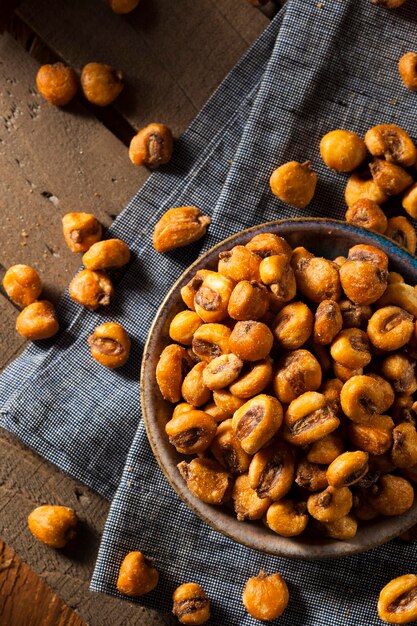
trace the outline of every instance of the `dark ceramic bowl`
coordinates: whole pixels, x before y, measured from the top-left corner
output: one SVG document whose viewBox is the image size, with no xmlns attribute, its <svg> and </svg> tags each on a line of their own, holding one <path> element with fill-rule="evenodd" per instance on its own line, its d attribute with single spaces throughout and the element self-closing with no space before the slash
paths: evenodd
<svg viewBox="0 0 417 626">
<path fill-rule="evenodd" d="M 190 266 L 173 286 L 160 306 L 150 331 L 144 351 L 141 376 L 141 400 L 146 429 L 152 449 L 164 474 L 182 500 L 211 527 L 232 539 L 251 548 L 279 556 L 304 559 L 316 559 L 335 558 L 362 552 L 386 542 L 402 533 L 417 522 L 417 501 L 407 513 L 397 517 L 380 519 L 360 525 L 356 537 L 347 541 L 320 539 L 308 534 L 292 538 L 285 538 L 275 534 L 260 522 L 239 522 L 227 507 L 217 507 L 203 503 L 189 492 L 175 465 L 183 459 L 168 442 L 164 429 L 174 407 L 163 399 L 156 382 L 155 371 L 159 356 L 163 349 L 170 341 L 168 331 L 171 320 L 179 311 L 185 308 L 180 296 L 180 290 L 199 269 L 215 266 L 219 253 L 236 245 L 244 245 L 255 235 L 262 232 L 272 232 L 285 237 L 292 247 L 301 245 L 317 255 L 332 259 L 346 254 L 350 247 L 359 243 L 363 243 L 377 246 L 389 256 L 390 269 L 401 273 L 407 282 L 417 284 L 417 259 L 385 237 L 351 226 L 344 222 L 322 219 L 294 219 L 296 220 L 275 221 L 250 228 L 225 240 L 210 250 Z"/>
</svg>

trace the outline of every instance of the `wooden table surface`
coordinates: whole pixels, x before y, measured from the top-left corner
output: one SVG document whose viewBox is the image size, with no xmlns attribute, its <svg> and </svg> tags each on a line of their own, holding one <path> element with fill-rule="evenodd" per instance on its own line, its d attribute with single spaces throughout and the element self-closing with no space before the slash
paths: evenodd
<svg viewBox="0 0 417 626">
<path fill-rule="evenodd" d="M 70 211 L 92 212 L 108 227 L 149 174 L 145 169 L 135 168 L 128 159 L 127 146 L 134 133 L 152 120 L 167 123 L 177 136 L 182 133 L 214 89 L 267 24 L 275 9 L 271 2 L 261 11 L 243 0 L 141 0 L 139 7 L 127 16 L 116 16 L 102 0 L 23 0 L 9 21 L 6 31 L 0 37 L 0 201 L 1 221 L 0 280 L 9 266 L 22 262 L 36 267 L 43 280 L 47 297 L 56 302 L 80 264 L 80 256 L 69 253 L 61 233 L 61 216 Z M 0 625 L 5 626 L 111 626 L 173 624 L 173 618 L 117 599 L 90 593 L 88 588 L 109 503 L 38 456 L 2 430 L 0 437 L 0 548 Z M 62 110 L 48 105 L 35 90 L 35 74 L 41 63 L 63 60 L 80 71 L 85 62 L 103 61 L 123 70 L 126 88 L 112 106 L 100 111 L 80 97 Z M 26 527 L 27 514 L 41 503 L 59 503 L 75 508 L 83 524 L 75 552 L 54 551 L 33 540 Z M 25 348 L 25 341 L 13 330 L 18 310 L 1 292 L 0 367 L 4 367 Z"/>
</svg>

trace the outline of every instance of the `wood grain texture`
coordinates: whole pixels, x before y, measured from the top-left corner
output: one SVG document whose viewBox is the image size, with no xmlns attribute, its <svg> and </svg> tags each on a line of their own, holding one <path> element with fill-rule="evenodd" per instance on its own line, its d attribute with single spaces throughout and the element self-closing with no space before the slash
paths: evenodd
<svg viewBox="0 0 417 626">
<path fill-rule="evenodd" d="M 197 0 L 175 0 L 142 0 L 137 9 L 126 17 L 116 15 L 100 0 L 71 0 L 57 0 L 52 7 L 50 0 L 24 0 L 17 11 L 19 15 L 48 45 L 58 56 L 79 70 L 88 62 L 101 60 L 123 70 L 126 80 L 126 86 L 120 97 L 114 102 L 114 107 L 137 129 L 152 121 L 167 123 L 176 135 L 182 132 L 214 89 L 268 22 L 267 18 L 255 8 L 240 0 Z M 98 34 L 95 26 L 98 22 L 101 26 Z M 246 31 L 244 36 L 240 35 L 239 28 Z"/>
<path fill-rule="evenodd" d="M 125 626 L 129 624 L 140 624 L 144 626 L 157 626 L 176 623 L 172 618 L 122 600 L 88 592 L 88 588 L 104 524 L 110 504 L 77 481 L 71 479 L 55 467 L 25 447 L 9 434 L 2 432 L 0 436 L 0 509 L 0 535 L 51 588 L 58 592 L 63 601 L 72 608 L 78 610 L 84 621 L 92 626 Z M 66 505 L 74 509 L 82 522 L 74 549 L 53 550 L 35 540 L 28 530 L 26 520 L 29 513 L 37 506 L 45 503 Z M 25 583 L 13 571 L 9 574 L 11 586 L 14 578 L 16 586 Z M 11 610 L 6 606 L 0 609 L 0 625 L 5 626 L 25 626 L 2 621 L 2 611 Z"/>
<path fill-rule="evenodd" d="M 80 256 L 71 253 L 64 242 L 61 231 L 61 216 L 70 210 L 92 212 L 106 225 L 110 224 L 147 176 L 147 170 L 136 168 L 130 163 L 125 146 L 95 119 L 93 115 L 77 102 L 61 109 L 48 105 L 34 89 L 34 79 L 38 64 L 6 33 L 0 36 L 0 169 L 0 213 L 2 217 L 0 231 L 1 243 L 0 264 L 4 267 L 23 262 L 34 266 L 39 272 L 46 288 L 46 295 L 54 300 L 63 292 L 80 263 Z"/>
<path fill-rule="evenodd" d="M 1 348 L 0 353 L 0 371 L 14 358 L 18 355 L 23 348 L 26 342 L 14 329 L 15 327 L 15 321 L 18 314 L 18 310 L 4 295 L 0 293 L 0 317 L 1 321 L 0 328 L 0 344 Z M 2 277 L 0 274 L 0 281 Z"/>
<path fill-rule="evenodd" d="M 62 292 L 80 263 L 80 256 L 71 254 L 64 244 L 61 232 L 61 216 L 68 211 L 94 212 L 108 226 L 149 173 L 130 164 L 125 146 L 108 128 L 113 130 L 126 142 L 130 125 L 139 128 L 153 119 L 171 125 L 176 135 L 184 131 L 200 107 L 249 45 L 267 24 L 267 17 L 243 0 L 142 0 L 137 10 L 128 16 L 117 16 L 100 0 L 57 0 L 52 4 L 47 0 L 23 0 L 18 14 L 30 29 L 21 29 L 18 43 L 6 34 L 0 37 L 0 199 L 1 229 L 0 269 L 19 262 L 31 264 L 39 271 L 46 287 L 46 295 L 55 301 Z M 88 588 L 109 504 L 77 481 L 71 479 L 4 431 L 0 433 L 0 534 L 54 592 L 90 626 L 156 626 L 177 624 L 175 618 L 117 599 L 90 593 Z M 84 104 L 81 96 L 64 109 L 58 109 L 47 105 L 36 92 L 34 80 L 38 65 L 59 56 L 79 69 L 88 61 L 105 61 L 122 68 L 128 84 L 116 106 L 100 112 Z M 43 503 L 58 503 L 73 507 L 82 521 L 79 538 L 74 551 L 54 551 L 36 541 L 27 530 L 26 519 L 32 508 Z M 50 626 L 37 614 L 13 624 L 17 590 L 36 589 L 36 602 L 41 608 L 49 606 L 51 590 L 29 577 L 12 555 L 9 571 L 0 578 L 0 625 L 8 626 Z M 18 310 L 0 294 L 0 311 L 4 314 L 0 338 L 3 350 L 0 368 L 25 345 L 12 330 Z M 80 626 L 76 616 L 63 617 L 57 611 L 54 622 L 60 626 Z M 2 592 L 6 589 L 9 599 L 3 600 Z M 31 29 L 40 37 L 32 39 Z"/>
<path fill-rule="evenodd" d="M 0 623 L 4 626 L 86 626 L 84 622 L 67 606 L 63 603 L 59 596 L 50 589 L 22 560 L 18 555 L 14 552 L 0 539 Z"/>
</svg>

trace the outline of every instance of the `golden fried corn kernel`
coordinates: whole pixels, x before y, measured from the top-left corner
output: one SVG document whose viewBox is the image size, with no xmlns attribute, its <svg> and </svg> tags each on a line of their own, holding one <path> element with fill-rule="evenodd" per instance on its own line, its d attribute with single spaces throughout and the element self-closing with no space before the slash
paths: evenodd
<svg viewBox="0 0 417 626">
<path fill-rule="evenodd" d="M 260 450 L 254 455 L 250 463 L 249 470 L 249 482 L 252 489 L 254 489 L 258 497 L 262 499 L 266 498 L 275 501 L 279 500 L 289 492 L 292 486 L 294 478 L 294 456 L 292 451 L 288 444 L 283 441 L 274 441 L 266 447 Z"/>
<path fill-rule="evenodd" d="M 345 190 L 345 201 L 348 207 L 361 200 L 369 200 L 376 203 L 377 205 L 381 205 L 387 202 L 388 198 L 381 188 L 376 183 L 373 179 L 369 171 L 362 173 L 356 173 L 351 175 L 348 180 Z"/>
<path fill-rule="evenodd" d="M 402 216 L 396 216 L 388 219 L 385 235 L 393 240 L 398 244 L 408 250 L 411 254 L 415 254 L 417 243 L 417 237 L 415 229 L 408 219 Z"/>
<path fill-rule="evenodd" d="M 349 172 L 357 168 L 365 159 L 367 152 L 364 141 L 354 132 L 346 130 L 333 130 L 323 136 L 320 142 L 320 153 L 326 165 L 330 168 L 338 172 Z"/>
<path fill-rule="evenodd" d="M 297 446 L 302 446 L 307 445 L 322 438 L 327 435 L 338 427 L 340 423 L 339 419 L 328 404 L 324 395 L 316 392 L 310 391 L 302 394 L 291 402 L 284 416 L 284 422 L 287 428 L 284 432 L 284 438 L 290 443 Z"/>
<path fill-rule="evenodd" d="M 269 356 L 265 359 L 254 362 L 250 362 L 244 365 L 239 377 L 229 386 L 229 390 L 233 395 L 243 399 L 247 399 L 259 394 L 272 381 L 273 373 L 273 366 L 271 358 Z"/>
<path fill-rule="evenodd" d="M 275 297 L 276 301 L 281 302 L 287 302 L 293 299 L 296 293 L 296 285 L 295 276 L 289 260 L 286 254 L 270 255 L 263 259 L 260 265 L 260 273 L 261 279 L 264 284 L 269 285 L 271 290 Z"/>
<path fill-rule="evenodd" d="M 165 429 L 170 443 L 176 448 L 177 452 L 184 454 L 197 454 L 205 451 L 210 445 L 216 433 L 217 425 L 213 417 L 202 411 L 198 410 L 191 410 L 171 418 L 166 424 Z"/>
<path fill-rule="evenodd" d="M 83 67 L 80 79 L 81 87 L 85 97 L 88 101 L 97 106 L 107 106 L 117 98 L 123 89 L 124 85 L 122 71 L 116 70 L 110 65 L 99 63 L 89 63 Z"/>
<path fill-rule="evenodd" d="M 409 90 L 413 91 L 417 91 L 417 52 L 406 52 L 400 59 L 398 65 L 399 73 L 404 84 Z"/>
<path fill-rule="evenodd" d="M 231 419 L 227 419 L 219 424 L 214 438 L 211 444 L 210 449 L 213 455 L 223 468 L 233 474 L 241 474 L 247 471 L 251 461 L 251 457 L 248 453 L 244 451 L 234 433 Z"/>
<path fill-rule="evenodd" d="M 390 581 L 380 592 L 377 607 L 379 617 L 384 621 L 391 624 L 406 624 L 417 620 L 417 605 L 416 601 L 417 591 L 417 576 L 413 574 L 405 574 Z"/>
<path fill-rule="evenodd" d="M 353 498 L 353 505 L 352 510 L 358 520 L 365 521 L 369 521 L 379 516 L 378 512 L 369 504 L 368 499 L 366 493 L 367 490 L 356 490 L 355 494 Z"/>
<path fill-rule="evenodd" d="M 111 280 L 104 272 L 86 269 L 80 271 L 73 279 L 69 286 L 69 295 L 74 301 L 90 310 L 95 310 L 101 306 L 107 306 L 110 302 L 110 298 L 113 296 L 114 290 Z"/>
<path fill-rule="evenodd" d="M 298 502 L 288 499 L 283 499 L 278 502 L 273 502 L 268 509 L 266 514 L 265 521 L 266 525 L 273 531 L 279 535 L 285 537 L 292 537 L 301 534 L 307 526 L 308 520 L 307 508 L 305 502 Z"/>
<path fill-rule="evenodd" d="M 32 534 L 41 542 L 53 548 L 57 549 L 62 548 L 70 541 L 75 538 L 78 521 L 76 513 L 70 508 L 64 506 L 52 505 L 44 505 L 36 508 L 28 515 L 28 527 Z"/>
<path fill-rule="evenodd" d="M 366 328 L 367 322 L 372 315 L 372 308 L 368 305 L 355 304 L 348 299 L 343 299 L 338 302 L 343 320 L 343 328 Z"/>
<path fill-rule="evenodd" d="M 101 364 L 110 369 L 118 368 L 124 365 L 129 358 L 131 343 L 128 334 L 122 326 L 114 322 L 109 322 L 96 327 L 94 331 L 88 338 L 88 343 L 90 347 L 92 357 Z"/>
<path fill-rule="evenodd" d="M 295 350 L 303 345 L 309 338 L 313 330 L 313 315 L 310 309 L 302 302 L 293 302 L 283 307 L 276 317 L 273 326 L 273 333 L 280 347 L 290 350 Z"/>
<path fill-rule="evenodd" d="M 314 518 L 321 522 L 333 522 L 346 516 L 350 511 L 352 507 L 353 501 L 352 493 L 348 487 L 336 488 L 329 485 L 324 491 L 310 495 L 307 501 L 307 508 L 310 515 Z"/>
<path fill-rule="evenodd" d="M 399 195 L 413 183 L 413 179 L 401 166 L 391 163 L 379 158 L 375 158 L 369 166 L 371 173 L 375 182 L 387 196 Z"/>
<path fill-rule="evenodd" d="M 401 283 L 394 283 L 387 286 L 386 290 L 377 303 L 378 308 L 392 305 L 400 307 L 415 317 L 417 317 L 417 290 L 413 287 L 407 284 Z"/>
<path fill-rule="evenodd" d="M 385 158 L 389 162 L 408 167 L 414 164 L 417 159 L 417 150 L 408 133 L 398 126 L 391 124 L 381 124 L 368 130 L 365 136 L 365 142 L 369 151 L 373 156 Z"/>
<path fill-rule="evenodd" d="M 199 208 L 192 206 L 170 208 L 155 225 L 152 242 L 156 251 L 162 253 L 191 244 L 205 235 L 208 226 L 211 222 L 211 218 L 202 214 Z"/>
<path fill-rule="evenodd" d="M 277 196 L 280 200 L 296 208 L 304 209 L 312 200 L 315 192 L 317 181 L 317 174 L 312 170 L 310 160 L 303 163 L 292 161 L 279 166 L 273 173 L 270 178 L 270 187 L 273 194 Z"/>
<path fill-rule="evenodd" d="M 340 412 L 341 408 L 340 403 L 340 395 L 343 384 L 339 379 L 335 378 L 330 378 L 324 381 L 320 391 L 325 396 L 328 403 L 333 405 L 336 411 L 336 412 Z"/>
<path fill-rule="evenodd" d="M 267 311 L 269 306 L 269 297 L 267 289 L 260 283 L 256 281 L 250 281 L 244 280 L 237 283 L 230 296 L 227 310 L 229 315 L 232 319 L 244 321 L 245 320 L 257 320 L 263 317 Z"/>
<path fill-rule="evenodd" d="M 389 9 L 395 9 L 400 7 L 407 1 L 405 0 L 371 0 L 371 3 L 375 5 L 382 6 Z"/>
<path fill-rule="evenodd" d="M 260 281 L 259 267 L 261 261 L 258 255 L 250 251 L 247 247 L 238 245 L 229 250 L 219 253 L 218 272 L 235 282 L 246 280 L 249 281 Z"/>
<path fill-rule="evenodd" d="M 30 266 L 21 264 L 17 264 L 9 268 L 6 272 L 3 279 L 3 286 L 10 300 L 18 306 L 22 308 L 26 307 L 35 302 L 41 293 L 42 289 L 42 282 L 36 270 Z"/>
<path fill-rule="evenodd" d="M 63 232 L 66 243 L 72 252 L 86 252 L 95 243 L 101 240 L 102 232 L 102 227 L 99 221 L 91 214 L 79 212 L 79 213 L 68 213 L 62 218 Z"/>
<path fill-rule="evenodd" d="M 384 212 L 382 210 L 374 201 L 364 198 L 363 198 L 353 203 L 348 209 L 345 215 L 346 221 L 352 225 L 357 226 L 380 233 L 385 233 L 387 226 L 387 219 Z"/>
<path fill-rule="evenodd" d="M 343 320 L 341 312 L 338 303 L 333 300 L 326 299 L 320 302 L 316 310 L 314 318 L 313 336 L 315 344 L 326 345 L 330 344 L 342 328 Z"/>
<path fill-rule="evenodd" d="M 184 378 L 194 365 L 185 348 L 172 343 L 164 349 L 160 356 L 156 369 L 156 378 L 159 388 L 164 399 L 170 402 L 175 403 L 181 401 L 181 389 Z"/>
<path fill-rule="evenodd" d="M 391 451 L 391 458 L 396 467 L 403 468 L 408 468 L 417 464 L 417 432 L 415 427 L 412 423 L 403 422 L 394 427 L 393 434 L 393 445 Z"/>
<path fill-rule="evenodd" d="M 173 340 L 184 345 L 191 345 L 195 331 L 204 323 L 199 316 L 193 311 L 184 310 L 178 313 L 171 322 L 169 329 L 169 337 Z"/>
<path fill-rule="evenodd" d="M 261 233 L 255 236 L 245 245 L 248 249 L 255 253 L 263 259 L 269 256 L 284 254 L 290 261 L 292 253 L 292 249 L 285 239 L 272 233 Z"/>
<path fill-rule="evenodd" d="M 341 287 L 339 275 L 339 266 L 333 262 L 323 258 L 315 257 L 307 258 L 303 257 L 296 261 L 293 256 L 292 266 L 294 271 L 297 287 L 305 297 L 313 302 L 319 303 L 324 300 L 339 300 L 341 295 Z"/>
<path fill-rule="evenodd" d="M 332 365 L 334 374 L 336 378 L 343 383 L 355 376 L 362 375 L 363 373 L 363 368 L 352 369 L 345 366 L 335 361 L 333 361 Z"/>
<path fill-rule="evenodd" d="M 416 365 L 415 360 L 410 358 L 407 354 L 401 353 L 396 353 L 386 357 L 383 361 L 381 370 L 384 377 L 390 382 L 397 393 L 413 394 L 417 389 Z"/>
<path fill-rule="evenodd" d="M 59 325 L 54 306 L 49 301 L 37 301 L 27 306 L 21 311 L 16 320 L 16 330 L 26 339 L 32 341 L 47 339 L 55 335 L 59 329 Z"/>
<path fill-rule="evenodd" d="M 273 381 L 274 392 L 281 402 L 288 404 L 302 394 L 308 391 L 315 391 L 320 387 L 322 380 L 322 371 L 319 363 L 315 357 L 307 350 L 297 350 L 290 353 L 279 361 L 277 371 Z"/>
<path fill-rule="evenodd" d="M 205 383 L 204 378 L 204 373 L 207 363 L 203 361 L 194 365 L 190 371 L 185 376 L 182 383 L 181 390 L 182 396 L 186 402 L 195 407 L 199 407 L 208 402 L 211 398 L 211 391 Z"/>
<path fill-rule="evenodd" d="M 211 390 L 221 389 L 226 387 L 235 381 L 238 377 L 243 366 L 243 361 L 233 353 L 218 356 L 206 365 L 203 372 L 203 382 L 206 387 Z"/>
<path fill-rule="evenodd" d="M 125 14 L 129 13 L 135 9 L 138 5 L 140 0 L 107 0 L 107 1 L 114 13 L 119 14 Z"/>
<path fill-rule="evenodd" d="M 358 524 L 357 521 L 353 515 L 349 514 L 337 520 L 323 524 L 324 530 L 327 536 L 333 539 L 346 540 L 354 538 L 357 532 L 357 528 Z"/>
<path fill-rule="evenodd" d="M 347 297 L 356 304 L 363 305 L 369 305 L 379 299 L 387 288 L 388 268 L 388 258 L 383 252 L 372 246 L 359 244 L 349 250 L 348 260 L 340 267 L 340 278 L 342 287 Z"/>
<path fill-rule="evenodd" d="M 50 105 L 63 106 L 69 103 L 77 93 L 79 84 L 77 75 L 73 68 L 69 67 L 59 61 L 58 63 L 42 65 L 39 69 L 36 76 L 36 85 L 39 92 Z"/>
<path fill-rule="evenodd" d="M 247 472 L 237 477 L 234 486 L 232 494 L 233 506 L 239 521 L 250 520 L 257 520 L 262 518 L 266 513 L 271 502 L 268 498 L 260 498 L 257 494 L 255 490 L 251 488 Z"/>
<path fill-rule="evenodd" d="M 394 393 L 391 386 L 384 379 L 370 375 L 361 375 L 350 378 L 344 385 L 341 392 L 341 403 L 342 409 L 346 416 L 354 422 L 369 423 L 373 416 L 384 413 L 392 404 L 394 400 Z"/>
<path fill-rule="evenodd" d="M 201 359 L 208 362 L 219 356 L 230 352 L 229 345 L 229 339 L 232 331 L 225 325 L 216 323 L 208 323 L 200 326 L 194 333 L 192 344 L 193 352 Z"/>
<path fill-rule="evenodd" d="M 208 270 L 198 270 L 191 280 L 185 285 L 180 289 L 181 296 L 184 302 L 189 309 L 195 311 L 195 307 L 194 302 L 195 295 L 202 284 L 205 277 L 215 272 Z"/>
<path fill-rule="evenodd" d="M 416 426 L 416 417 L 417 417 L 414 413 L 413 408 L 414 400 L 412 396 L 406 393 L 401 392 L 397 392 L 395 399 L 390 411 L 393 419 L 396 424 L 399 424 L 403 422 L 409 422 Z M 382 374 L 389 380 L 389 378 L 383 370 Z M 394 382 L 393 384 L 394 390 L 397 391 Z M 397 355 L 390 355 L 389 359 L 390 358 Z"/>
<path fill-rule="evenodd" d="M 128 263 L 130 259 L 130 250 L 126 243 L 118 239 L 110 239 L 108 240 L 100 241 L 92 245 L 84 255 L 82 259 L 83 263 L 87 269 L 96 270 L 100 270 L 120 268 Z"/>
<path fill-rule="evenodd" d="M 404 193 L 402 199 L 402 206 L 405 210 L 412 218 L 417 219 L 417 183 L 412 184 Z"/>
<path fill-rule="evenodd" d="M 130 597 L 140 597 L 152 591 L 157 585 L 159 580 L 159 576 L 158 572 L 154 566 L 152 560 L 146 557 L 140 551 L 132 551 L 126 555 L 120 567 L 118 579 L 116 585 L 119 592 Z"/>
<path fill-rule="evenodd" d="M 234 285 L 233 281 L 219 273 L 212 272 L 204 277 L 203 281 L 195 293 L 194 302 L 195 311 L 204 322 L 209 323 L 213 323 L 220 322 L 227 317 L 229 300 L 233 290 Z"/>
<path fill-rule="evenodd" d="M 245 400 L 238 397 L 231 393 L 230 390 L 223 389 L 213 390 L 213 399 L 216 405 L 224 414 L 226 416 L 225 419 L 232 417 L 235 411 L 242 406 L 245 402 Z"/>
<path fill-rule="evenodd" d="M 174 409 L 172 414 L 172 418 L 175 418 L 189 411 L 195 410 L 193 406 L 185 402 L 180 402 L 182 403 L 177 404 Z"/>
<path fill-rule="evenodd" d="M 372 488 L 369 500 L 372 506 L 381 514 L 385 516 L 392 516 L 401 515 L 411 508 L 414 500 L 414 491 L 412 486 L 409 481 L 404 478 L 390 474 L 387 474 L 380 477 L 376 485 Z"/>
<path fill-rule="evenodd" d="M 333 359 L 342 365 L 351 369 L 358 369 L 364 367 L 370 363 L 372 357 L 370 343 L 367 334 L 362 330 L 355 328 L 343 329 L 336 337 L 331 344 L 330 353 Z"/>
<path fill-rule="evenodd" d="M 351 443 L 357 448 L 372 455 L 382 455 L 392 447 L 394 422 L 388 415 L 375 415 L 365 424 L 352 422 L 348 427 L 348 436 Z"/>
<path fill-rule="evenodd" d="M 210 618 L 210 601 L 202 587 L 196 583 L 183 583 L 176 589 L 173 595 L 173 613 L 181 624 L 196 626 L 203 624 Z"/>
<path fill-rule="evenodd" d="M 250 615 L 256 619 L 263 621 L 268 621 L 273 620 L 282 615 L 288 604 L 289 600 L 289 591 L 284 579 L 280 574 L 276 573 L 269 575 L 265 572 L 261 570 L 258 576 L 250 578 L 246 583 L 242 598 L 243 604 Z"/>
<path fill-rule="evenodd" d="M 258 361 L 267 357 L 272 347 L 273 341 L 273 335 L 269 328 L 260 321 L 238 321 L 235 325 L 229 339 L 229 345 L 231 352 L 241 359 L 247 361 Z"/>
<path fill-rule="evenodd" d="M 152 123 L 141 129 L 132 139 L 129 148 L 129 157 L 132 163 L 137 166 L 146 166 L 151 169 L 155 169 L 167 163 L 171 160 L 173 151 L 173 138 L 172 133 L 169 127 L 163 124 L 157 123 Z"/>
<path fill-rule="evenodd" d="M 310 463 L 328 465 L 344 451 L 344 443 L 341 435 L 338 431 L 334 431 L 317 441 L 312 443 L 307 453 L 306 458 Z M 323 396 L 324 394 L 328 403 L 329 399 L 323 390 Z"/>
<path fill-rule="evenodd" d="M 326 475 L 326 468 L 317 464 L 312 463 L 305 459 L 302 459 L 298 464 L 295 479 L 296 484 L 303 489 L 310 491 L 320 491 L 326 488 L 329 484 Z"/>
<path fill-rule="evenodd" d="M 206 503 L 220 505 L 230 500 L 233 486 L 233 478 L 231 474 L 223 469 L 221 465 L 216 461 L 208 458 L 196 458 L 187 464 L 184 460 L 177 465 L 178 469 L 188 488 L 196 497 Z"/>
<path fill-rule="evenodd" d="M 413 316 L 405 310 L 399 307 L 393 306 L 387 306 L 377 310 L 372 316 L 368 322 L 367 333 L 370 340 L 375 347 L 381 350 L 388 351 L 396 350 L 407 344 L 413 334 L 414 330 Z"/>
<path fill-rule="evenodd" d="M 400 274 L 396 272 L 390 271 L 388 275 L 388 284 L 400 283 L 404 283 L 405 282 L 404 279 L 401 274 Z"/>
<path fill-rule="evenodd" d="M 235 435 L 241 444 L 243 449 L 249 454 L 254 454 L 267 443 L 271 440 L 282 424 L 283 412 L 280 402 L 275 397 L 261 394 L 251 399 L 247 402 L 234 413 L 232 422 Z"/>
<path fill-rule="evenodd" d="M 367 473 L 369 469 L 368 460 L 368 454 L 363 451 L 353 451 L 351 452 L 344 452 L 333 461 L 329 466 L 326 473 L 327 480 L 330 485 L 337 488 L 353 485 L 362 479 Z"/>
<path fill-rule="evenodd" d="M 217 423 L 220 423 L 229 418 L 231 416 L 220 409 L 217 406 L 214 401 L 211 401 L 206 404 L 202 408 L 205 412 L 212 416 Z"/>
</svg>

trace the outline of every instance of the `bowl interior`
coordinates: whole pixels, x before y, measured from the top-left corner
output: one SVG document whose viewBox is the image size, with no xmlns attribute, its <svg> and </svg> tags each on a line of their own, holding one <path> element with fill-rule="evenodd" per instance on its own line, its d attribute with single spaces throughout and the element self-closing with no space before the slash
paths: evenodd
<svg viewBox="0 0 417 626">
<path fill-rule="evenodd" d="M 294 538 L 285 538 L 275 534 L 260 522 L 239 522 L 228 507 L 217 507 L 203 503 L 188 490 L 176 467 L 177 463 L 184 458 L 169 443 L 165 434 L 165 425 L 172 413 L 173 405 L 163 400 L 156 382 L 155 371 L 159 356 L 165 346 L 171 343 L 168 332 L 170 322 L 177 313 L 185 308 L 180 295 L 180 290 L 199 269 L 215 266 L 219 253 L 236 245 L 244 245 L 255 235 L 262 232 L 272 232 L 285 238 L 292 247 L 302 245 L 316 255 L 331 259 L 345 255 L 350 247 L 359 243 L 364 243 L 376 246 L 389 255 L 390 269 L 401 273 L 406 281 L 413 285 L 417 283 L 417 260 L 408 253 L 383 236 L 366 231 L 335 220 L 315 219 L 295 219 L 267 223 L 243 231 L 225 240 L 210 250 L 189 267 L 174 285 L 161 304 L 149 333 L 143 356 L 141 379 L 141 400 L 146 429 L 151 446 L 162 470 L 176 492 L 191 509 L 212 527 L 230 538 L 251 548 L 279 556 L 306 559 L 334 558 L 362 552 L 385 542 L 400 534 L 417 522 L 417 502 L 402 516 L 380 519 L 360 525 L 356 537 L 346 541 L 320 539 L 307 533 Z"/>
</svg>

